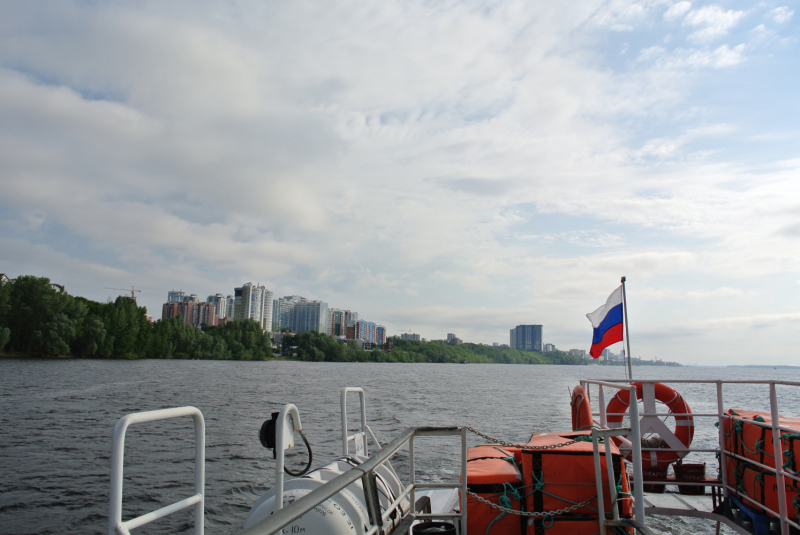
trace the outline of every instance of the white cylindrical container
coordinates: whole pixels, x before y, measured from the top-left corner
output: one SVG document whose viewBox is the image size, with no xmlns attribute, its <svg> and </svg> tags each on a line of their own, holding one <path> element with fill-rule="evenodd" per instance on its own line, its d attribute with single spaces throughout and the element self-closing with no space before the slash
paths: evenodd
<svg viewBox="0 0 800 535">
<path fill-rule="evenodd" d="M 283 529 L 284 534 L 302 533 L 307 535 L 318 534 L 345 535 L 362 534 L 368 530 L 369 520 L 362 483 L 360 479 L 329 499 L 323 502 Z M 365 457 L 347 456 L 315 470 L 304 476 L 284 482 L 283 506 L 286 507 L 296 500 L 322 485 L 365 461 Z M 402 490 L 402 484 L 387 463 L 375 470 L 381 514 L 391 505 Z M 272 514 L 274 509 L 274 488 L 264 494 L 253 506 L 244 523 L 245 529 Z M 409 499 L 401 500 L 399 507 L 389 518 L 392 529 L 410 509 Z"/>
</svg>

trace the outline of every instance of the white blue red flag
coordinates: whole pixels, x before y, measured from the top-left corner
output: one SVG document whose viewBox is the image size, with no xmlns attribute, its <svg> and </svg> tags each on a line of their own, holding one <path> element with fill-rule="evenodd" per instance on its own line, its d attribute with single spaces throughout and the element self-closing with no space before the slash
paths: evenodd
<svg viewBox="0 0 800 535">
<path fill-rule="evenodd" d="M 598 358 L 602 353 L 604 349 L 614 343 L 623 341 L 623 287 L 619 286 L 609 297 L 604 305 L 587 315 L 593 327 L 593 335 L 590 353 L 594 358 Z"/>
</svg>

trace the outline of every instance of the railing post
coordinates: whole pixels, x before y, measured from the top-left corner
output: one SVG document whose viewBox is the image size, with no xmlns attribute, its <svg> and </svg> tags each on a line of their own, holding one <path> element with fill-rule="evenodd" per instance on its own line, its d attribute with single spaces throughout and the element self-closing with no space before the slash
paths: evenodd
<svg viewBox="0 0 800 535">
<path fill-rule="evenodd" d="M 383 526 L 382 517 L 380 511 L 379 499 L 377 493 L 377 488 L 374 471 L 370 470 L 362 475 L 362 483 L 364 491 L 367 508 L 371 524 L 378 527 L 376 534 L 383 535 Z"/>
<path fill-rule="evenodd" d="M 461 468 L 462 472 L 461 513 L 461 519 L 460 534 L 466 534 L 468 524 L 467 511 L 467 476 L 468 472 L 467 461 L 468 452 L 467 443 L 467 430 L 466 426 L 462 426 L 460 430 L 461 432 L 461 453 L 462 457 Z"/>
<path fill-rule="evenodd" d="M 644 524 L 645 520 L 643 492 L 643 483 L 640 422 L 638 407 L 638 398 L 636 387 L 631 384 L 629 409 L 630 416 L 632 460 L 635 486 L 634 495 L 635 518 L 637 522 Z"/>
<path fill-rule="evenodd" d="M 204 486 L 205 472 L 204 468 L 205 428 L 204 419 L 201 412 L 196 407 L 180 407 L 128 414 L 120 419 L 113 430 L 110 487 L 109 502 L 109 535 L 129 534 L 129 530 L 189 507 L 193 507 L 194 515 L 194 535 L 204 535 Z M 194 425 L 195 449 L 195 495 L 191 497 L 122 523 L 122 498 L 124 466 L 124 442 L 128 425 L 175 418 L 184 416 L 192 416 Z"/>
<path fill-rule="evenodd" d="M 602 474 L 600 466 L 598 436 L 594 429 L 592 432 L 592 438 L 595 475 L 597 494 L 597 504 L 599 528 L 601 534 L 605 533 L 605 516 L 604 501 L 602 479 Z"/>
<path fill-rule="evenodd" d="M 416 514 L 416 497 L 415 493 L 416 489 L 415 476 L 415 472 L 414 435 L 413 435 L 408 439 L 409 457 L 409 483 L 412 487 L 410 494 L 412 512 Z"/>
<path fill-rule="evenodd" d="M 600 424 L 601 428 L 607 428 L 607 421 L 606 408 L 604 398 L 604 394 L 603 385 L 598 385 L 598 400 L 600 408 Z"/>
<path fill-rule="evenodd" d="M 728 489 L 727 466 L 727 456 L 725 452 L 725 437 L 724 426 L 725 424 L 722 381 L 717 380 L 716 384 L 717 404 L 719 432 L 718 440 L 720 452 L 719 464 L 720 468 L 720 473 L 723 484 L 723 499 L 727 499 L 729 493 Z"/>
<path fill-rule="evenodd" d="M 787 510 L 785 486 L 785 480 L 782 465 L 783 456 L 780 430 L 778 429 L 780 416 L 779 416 L 777 396 L 775 383 L 771 381 L 769 384 L 770 403 L 772 434 L 774 450 L 774 456 L 776 472 L 776 478 L 779 507 L 781 531 L 782 535 L 789 535 L 789 527 L 786 521 L 787 515 Z"/>
<path fill-rule="evenodd" d="M 342 426 L 342 455 L 347 456 L 349 452 L 348 435 L 347 410 L 346 401 L 348 388 L 346 387 L 342 389 L 340 396 L 341 416 Z"/>
</svg>

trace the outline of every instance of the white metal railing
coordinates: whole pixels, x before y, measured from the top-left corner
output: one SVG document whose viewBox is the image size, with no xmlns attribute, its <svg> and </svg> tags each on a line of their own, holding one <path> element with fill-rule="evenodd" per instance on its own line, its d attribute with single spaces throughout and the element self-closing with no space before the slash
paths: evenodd
<svg viewBox="0 0 800 535">
<path fill-rule="evenodd" d="M 451 436 L 460 436 L 462 455 L 461 463 L 462 473 L 466 473 L 467 431 L 466 427 L 457 427 L 428 427 L 408 428 L 363 463 L 355 466 L 296 500 L 289 506 L 276 510 L 274 514 L 264 518 L 243 531 L 239 535 L 269 535 L 275 533 L 281 533 L 283 528 L 360 479 L 363 485 L 370 525 L 365 535 L 384 534 L 384 527 L 393 511 L 406 496 L 410 497 L 414 517 L 419 519 L 430 518 L 459 518 L 462 526 L 467 526 L 467 481 L 464 476 L 461 482 L 443 483 L 417 483 L 415 479 L 414 460 L 414 437 Z M 409 450 L 409 484 L 405 486 L 392 504 L 381 515 L 376 480 L 376 469 L 383 465 L 407 443 Z M 415 490 L 426 488 L 457 488 L 461 490 L 461 509 L 459 513 L 418 514 L 413 510 L 415 502 Z M 276 494 L 275 501 L 282 500 L 282 496 Z"/>
<path fill-rule="evenodd" d="M 117 423 L 113 432 L 111 467 L 111 479 L 109 513 L 109 535 L 129 535 L 131 530 L 173 513 L 189 507 L 194 507 L 194 535 L 203 535 L 204 525 L 205 429 L 204 419 L 199 409 L 189 406 L 129 414 L 121 418 Z M 195 494 L 190 497 L 127 521 L 122 522 L 122 503 L 124 452 L 125 435 L 129 425 L 181 417 L 191 416 L 194 422 L 195 440 Z"/>
<path fill-rule="evenodd" d="M 342 428 L 342 437 L 343 455 L 349 455 L 349 442 L 354 442 L 355 455 L 368 456 L 368 442 L 367 438 L 370 437 L 377 448 L 381 449 L 380 443 L 370 427 L 368 426 L 366 416 L 366 403 L 364 389 L 357 387 L 344 387 L 341 392 L 340 397 Z M 348 435 L 347 409 L 347 394 L 351 392 L 359 394 L 360 408 L 360 418 L 361 428 L 360 432 L 352 435 Z"/>
<path fill-rule="evenodd" d="M 598 454 L 598 438 L 605 437 L 628 435 L 632 448 L 632 460 L 634 480 L 634 519 L 641 524 L 645 523 L 644 503 L 642 491 L 643 485 L 641 436 L 639 422 L 638 404 L 631 401 L 630 406 L 631 415 L 629 428 L 619 428 L 609 429 L 606 424 L 605 417 L 601 417 L 603 422 L 600 430 L 594 429 L 592 431 L 596 480 L 598 487 L 598 511 L 604 511 L 603 504 L 602 486 L 600 462 Z M 581 384 L 589 391 L 589 385 L 595 385 L 599 388 L 601 401 L 603 396 L 603 386 L 629 391 L 631 400 L 637 399 L 637 388 L 632 385 L 624 385 L 598 380 L 582 380 Z M 613 477 L 610 476 L 609 482 L 612 504 L 616 501 Z M 611 460 L 608 455 L 611 449 L 608 445 L 605 449 L 607 467 L 611 467 Z M 605 514 L 599 514 L 601 533 L 604 533 Z M 614 520 L 618 521 L 617 511 L 614 507 Z"/>
<path fill-rule="evenodd" d="M 641 417 L 688 416 L 695 418 L 716 418 L 718 423 L 718 448 L 696 448 L 684 446 L 672 450 L 682 453 L 716 453 L 719 457 L 721 484 L 724 499 L 732 493 L 740 499 L 766 511 L 780 521 L 781 535 L 790 535 L 790 526 L 800 530 L 800 524 L 789 518 L 789 511 L 785 491 L 778 491 L 779 511 L 774 511 L 738 490 L 728 479 L 726 458 L 730 457 L 749 463 L 775 475 L 776 479 L 776 489 L 785 489 L 786 479 L 800 482 L 800 476 L 784 470 L 782 461 L 781 431 L 796 433 L 800 433 L 800 430 L 781 425 L 776 387 L 781 386 L 800 387 L 800 382 L 794 381 L 766 380 L 713 380 L 691 379 L 661 379 L 627 380 L 610 379 L 602 381 L 588 380 L 581 380 L 591 398 L 588 385 L 597 385 L 599 410 L 592 415 L 598 417 L 601 428 L 607 428 L 607 417 L 620 415 L 626 413 L 607 413 L 603 386 L 620 389 L 626 384 L 638 382 L 648 386 L 656 383 L 673 384 L 701 384 L 714 385 L 716 391 L 717 413 L 688 413 L 684 414 L 662 413 L 653 410 L 650 403 L 643 403 L 644 407 Z M 750 424 L 771 429 L 774 449 L 775 467 L 771 467 L 741 456 L 725 449 L 725 419 L 744 421 Z M 768 387 L 769 410 L 772 419 L 769 424 L 725 414 L 723 392 L 725 386 L 762 385 Z M 639 407 L 632 396 L 630 405 L 631 415 L 631 423 L 639 417 L 633 413 Z M 640 451 L 664 451 L 663 448 L 643 447 Z M 646 396 L 652 389 L 648 388 L 642 393 Z M 680 481 L 670 481 L 671 484 L 682 485 Z M 642 463 L 634 461 L 634 469 Z"/>
</svg>

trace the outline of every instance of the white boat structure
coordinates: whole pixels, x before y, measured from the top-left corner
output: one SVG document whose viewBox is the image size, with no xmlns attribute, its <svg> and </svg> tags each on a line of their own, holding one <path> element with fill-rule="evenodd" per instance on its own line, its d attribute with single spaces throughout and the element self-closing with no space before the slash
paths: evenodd
<svg viewBox="0 0 800 535">
<path fill-rule="evenodd" d="M 240 530 L 243 535 L 302 534 L 403 535 L 413 533 L 455 533 L 471 535 L 557 535 L 561 533 L 651 533 L 647 519 L 652 515 L 692 517 L 708 520 L 709 533 L 723 524 L 739 534 L 800 534 L 800 475 L 800 420 L 780 416 L 777 387 L 797 395 L 800 382 L 780 381 L 664 380 L 660 381 L 581 380 L 585 395 L 600 409 L 592 413 L 589 427 L 561 433 L 536 433 L 528 444 L 509 444 L 465 426 L 408 428 L 383 445 L 368 426 L 366 396 L 361 388 L 349 387 L 341 390 L 342 456 L 322 467 L 290 480 L 284 480 L 284 452 L 295 445 L 296 432 L 304 438 L 299 408 L 289 403 L 273 417 L 274 435 L 261 438 L 273 446 L 276 459 L 275 486 L 254 503 Z M 136 528 L 186 508 L 194 509 L 194 534 L 204 534 L 205 476 L 205 425 L 201 411 L 191 406 L 130 414 L 118 420 L 113 437 L 108 535 L 126 535 Z M 193 417 L 195 434 L 195 495 L 135 518 L 123 520 L 123 458 L 126 429 L 129 425 L 180 417 Z M 414 452 L 430 439 L 459 436 L 461 449 L 452 456 L 460 459 L 461 480 L 434 482 L 418 480 Z M 666 459 L 683 459 L 692 453 L 715 454 L 719 461 L 719 476 L 704 475 L 681 479 L 674 476 L 644 477 L 648 467 Z M 562 484 L 562 488 L 582 488 L 567 498 L 546 491 L 544 462 L 553 463 L 568 450 L 574 453 L 561 459 L 567 472 L 578 458 L 594 467 L 585 481 Z M 665 384 L 679 389 L 690 385 L 716 389 L 716 412 L 692 413 L 687 404 L 657 403 Z M 680 426 L 693 428 L 695 419 L 718 426 L 718 443 L 711 447 L 697 447 L 666 426 L 664 420 L 670 416 Z M 724 406 L 723 393 L 735 400 L 737 388 L 758 388 L 769 401 L 769 412 L 757 413 L 736 405 Z M 517 482 L 481 486 L 477 477 L 493 473 L 477 467 L 482 462 L 517 474 Z M 352 432 L 348 427 L 347 395 L 359 395 L 361 424 Z M 400 450 L 407 451 L 408 475 L 403 482 L 389 462 Z M 469 432 L 489 440 L 489 447 L 467 448 Z M 607 408 L 636 397 L 643 403 L 629 403 L 628 411 L 610 412 Z M 677 487 L 680 492 L 663 492 L 664 486 Z"/>
</svg>

